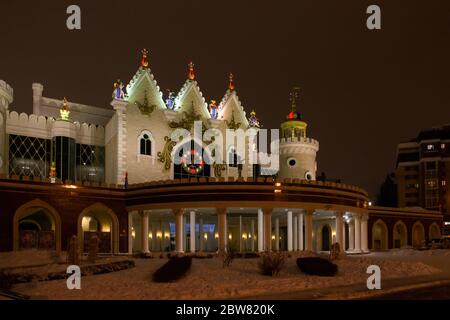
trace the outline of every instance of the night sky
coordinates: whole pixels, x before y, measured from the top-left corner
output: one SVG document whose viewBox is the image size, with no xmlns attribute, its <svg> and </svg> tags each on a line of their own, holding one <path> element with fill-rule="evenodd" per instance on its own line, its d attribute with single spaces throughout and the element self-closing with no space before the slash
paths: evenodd
<svg viewBox="0 0 450 320">
<path fill-rule="evenodd" d="M 162 90 L 170 88 L 178 92 L 186 78 L 186 65 L 192 59 L 196 65 L 197 80 L 206 99 L 221 99 L 226 89 L 228 72 L 235 73 L 237 91 L 248 114 L 254 107 L 265 128 L 277 128 L 289 110 L 289 92 L 293 86 L 301 87 L 300 110 L 309 126 L 309 136 L 321 141 L 318 159 L 319 173 L 324 170 L 329 178 L 338 178 L 367 189 L 373 200 L 386 174 L 394 170 L 396 145 L 417 135 L 420 130 L 450 122 L 450 1 L 334 1 L 241 1 L 168 1 L 36 1 L 0 0 L 0 77 L 16 89 L 12 109 L 32 113 L 32 81 L 44 84 L 44 96 L 59 98 L 67 96 L 70 101 L 109 108 L 114 79 L 121 78 L 127 84 L 139 66 L 140 50 L 145 46 L 150 52 L 150 67 Z M 66 7 L 77 3 L 82 9 L 82 31 L 69 31 L 66 27 Z M 370 31 L 366 28 L 366 8 L 372 4 L 380 5 L 382 12 L 382 30 Z"/>
</svg>

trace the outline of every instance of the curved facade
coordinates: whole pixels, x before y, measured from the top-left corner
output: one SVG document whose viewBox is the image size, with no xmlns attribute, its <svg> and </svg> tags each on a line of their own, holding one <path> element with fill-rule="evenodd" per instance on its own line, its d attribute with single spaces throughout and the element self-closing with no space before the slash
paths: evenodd
<svg viewBox="0 0 450 320">
<path fill-rule="evenodd" d="M 86 252 L 90 237 L 100 238 L 100 252 L 107 254 L 160 251 L 194 252 L 233 249 L 238 251 L 297 250 L 328 251 L 334 242 L 350 253 L 368 252 L 371 247 L 377 249 L 420 244 L 429 234 L 438 235 L 443 221 L 437 216 L 430 219 L 436 224 L 412 221 L 407 214 L 401 217 L 406 225 L 398 224 L 393 232 L 388 212 L 369 218 L 368 194 L 360 188 L 343 184 L 316 181 L 318 141 L 308 137 L 306 121 L 298 109 L 298 87 L 291 94 L 290 111 L 278 129 L 271 132 L 271 141 L 262 142 L 267 136 L 254 111 L 247 114 L 240 100 L 231 74 L 223 99 L 207 102 L 197 82 L 193 63 L 189 64 L 187 78 L 178 93 L 160 90 L 143 50 L 141 65 L 126 86 L 119 79 L 115 83 L 110 106 L 96 107 L 43 96 L 44 85 L 33 83 L 33 114 L 18 113 L 9 109 L 13 99 L 13 89 L 0 80 L 0 204 L 0 250 L 4 251 L 34 248 L 60 251 L 66 249 L 69 237 L 77 236 L 80 251 Z"/>
<path fill-rule="evenodd" d="M 159 251 L 211 251 L 224 250 L 232 246 L 239 251 L 285 250 L 289 251 L 300 250 L 327 251 L 333 242 L 350 243 L 346 248 L 354 253 L 367 251 L 367 194 L 362 189 L 347 185 L 330 183 L 286 180 L 282 182 L 268 178 L 230 180 L 210 178 L 201 179 L 171 180 L 132 185 L 126 189 L 116 186 L 93 186 L 89 184 L 64 185 L 47 182 L 0 179 L 0 200 L 6 204 L 2 209 L 1 251 L 6 251 L 32 248 L 66 250 L 69 237 L 77 235 L 82 251 L 92 233 L 98 234 L 101 240 L 100 253 L 123 253 Z M 45 232 L 38 228 L 34 230 L 20 230 L 21 223 L 34 221 L 36 212 L 47 213 L 51 228 Z M 42 247 L 42 236 L 47 236 L 47 247 Z M 324 225 L 328 231 L 328 235 L 323 235 Z M 346 242 L 350 230 L 354 232 Z M 34 224 L 39 225 L 42 221 L 36 220 Z"/>
</svg>

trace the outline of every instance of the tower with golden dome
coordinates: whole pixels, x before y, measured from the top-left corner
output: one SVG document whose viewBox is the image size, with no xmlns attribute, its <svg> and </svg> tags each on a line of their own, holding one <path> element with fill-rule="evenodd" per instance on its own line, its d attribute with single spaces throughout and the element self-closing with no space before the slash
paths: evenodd
<svg viewBox="0 0 450 320">
<path fill-rule="evenodd" d="M 288 178 L 304 180 L 315 180 L 316 176 L 317 166 L 316 155 L 319 149 L 319 141 L 307 137 L 307 124 L 304 120 L 302 115 L 298 110 L 299 88 L 295 87 L 292 92 L 290 98 L 291 104 L 291 108 L 285 120 L 281 125 L 280 129 L 280 164 L 279 177 L 282 179 Z"/>
</svg>

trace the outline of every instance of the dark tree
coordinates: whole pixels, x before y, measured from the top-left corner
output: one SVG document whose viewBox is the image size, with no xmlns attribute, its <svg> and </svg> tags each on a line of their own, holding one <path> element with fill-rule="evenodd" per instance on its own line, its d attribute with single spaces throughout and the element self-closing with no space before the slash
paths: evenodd
<svg viewBox="0 0 450 320">
<path fill-rule="evenodd" d="M 396 207 L 398 206 L 397 197 L 397 185 L 395 182 L 395 175 L 396 174 L 392 173 L 387 175 L 385 181 L 381 184 L 379 193 L 377 196 L 377 205 L 381 206 L 392 207 Z"/>
</svg>

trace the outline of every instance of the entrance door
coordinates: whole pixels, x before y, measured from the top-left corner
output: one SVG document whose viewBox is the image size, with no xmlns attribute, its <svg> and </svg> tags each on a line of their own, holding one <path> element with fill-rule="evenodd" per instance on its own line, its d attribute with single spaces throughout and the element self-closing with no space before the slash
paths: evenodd
<svg viewBox="0 0 450 320">
<path fill-rule="evenodd" d="M 330 251 L 331 241 L 331 236 L 330 227 L 327 225 L 322 228 L 322 251 Z"/>
</svg>

